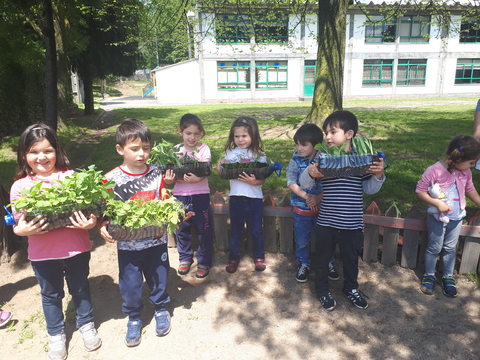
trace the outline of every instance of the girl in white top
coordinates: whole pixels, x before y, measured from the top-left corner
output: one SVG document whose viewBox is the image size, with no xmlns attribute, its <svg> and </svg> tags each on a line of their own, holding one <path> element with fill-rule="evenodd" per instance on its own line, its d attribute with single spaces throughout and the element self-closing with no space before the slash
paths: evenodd
<svg viewBox="0 0 480 360">
<path fill-rule="evenodd" d="M 255 175 L 249 175 L 243 172 L 238 179 L 230 180 L 230 218 L 231 224 L 230 247 L 230 256 L 225 270 L 229 273 L 235 273 L 238 267 L 241 253 L 240 249 L 243 239 L 244 226 L 245 220 L 253 239 L 255 271 L 265 271 L 266 265 L 264 251 L 264 238 L 262 225 L 263 211 L 263 201 L 262 184 L 266 181 L 256 179 Z M 266 158 L 260 136 L 257 122 L 253 118 L 245 117 L 238 117 L 231 126 L 228 140 L 225 149 L 226 154 L 216 168 L 220 172 L 220 164 L 240 162 L 247 163 L 251 161 L 266 162 Z"/>
<path fill-rule="evenodd" d="M 193 262 L 193 257 L 194 253 L 191 246 L 192 242 L 191 231 L 191 227 L 194 226 L 199 240 L 199 245 L 196 255 L 198 264 L 196 275 L 197 278 L 204 278 L 208 275 L 212 263 L 213 245 L 213 241 L 212 224 L 210 212 L 210 191 L 207 177 L 198 177 L 191 173 L 186 173 L 182 180 L 176 180 L 173 192 L 174 196 L 188 206 L 193 206 L 193 211 L 195 215 L 182 223 L 178 229 L 176 234 L 177 242 L 177 248 L 179 255 L 179 264 L 178 273 L 181 275 L 187 275 Z M 175 146 L 185 155 L 191 157 L 200 162 L 209 162 L 211 158 L 210 148 L 205 144 L 198 141 L 205 135 L 205 131 L 201 121 L 196 115 L 190 114 L 186 114 L 180 119 L 179 132 L 183 139 L 183 143 Z"/>
</svg>

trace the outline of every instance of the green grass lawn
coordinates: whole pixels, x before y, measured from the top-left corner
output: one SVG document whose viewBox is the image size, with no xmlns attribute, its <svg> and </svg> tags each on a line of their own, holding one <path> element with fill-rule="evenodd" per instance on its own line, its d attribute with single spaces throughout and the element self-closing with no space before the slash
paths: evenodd
<svg viewBox="0 0 480 360">
<path fill-rule="evenodd" d="M 426 168 L 442 158 L 449 141 L 457 134 L 471 134 L 473 126 L 473 113 L 477 98 L 438 98 L 433 99 L 367 100 L 344 101 L 344 108 L 355 113 L 360 121 L 360 132 L 371 135 L 375 149 L 386 153 L 390 167 L 386 172 L 387 180 L 379 193 L 371 196 L 365 196 L 367 204 L 374 199 L 383 212 L 395 201 L 402 212 L 402 217 L 413 206 L 417 206 L 422 211 L 426 207 L 415 197 L 415 185 Z M 309 111 L 310 103 L 306 102 L 289 103 L 183 106 L 178 106 L 151 108 L 128 108 L 115 110 L 114 121 L 117 125 L 126 117 L 135 117 L 145 122 L 152 129 L 153 141 L 159 141 L 162 137 L 177 144 L 181 139 L 177 132 L 178 121 L 184 113 L 194 113 L 202 119 L 207 134 L 203 140 L 212 149 L 212 159 L 215 164 L 224 153 L 223 149 L 233 120 L 240 115 L 253 116 L 258 122 L 262 133 L 266 131 L 280 134 L 302 120 Z M 112 126 L 91 155 L 91 162 L 104 172 L 121 163 L 121 157 L 115 153 L 114 126 Z M 19 138 L 3 139 L 0 148 L 0 162 L 3 170 L 0 175 L 0 183 L 9 189 L 12 182 L 16 158 L 12 150 Z M 266 153 L 272 160 L 280 162 L 285 168 L 295 148 L 293 141 L 272 136 L 263 139 Z M 263 189 L 279 191 L 286 188 L 284 171 L 280 178 L 273 175 L 266 181 Z M 223 192 L 228 191 L 229 182 L 220 178 L 218 174 L 214 172 L 209 179 L 211 189 Z M 64 144 L 71 141 L 73 134 L 78 132 L 78 127 L 60 133 Z M 469 203 L 468 212 L 470 217 L 477 211 L 473 204 Z M 475 182 L 479 185 L 480 172 L 473 170 Z"/>
</svg>

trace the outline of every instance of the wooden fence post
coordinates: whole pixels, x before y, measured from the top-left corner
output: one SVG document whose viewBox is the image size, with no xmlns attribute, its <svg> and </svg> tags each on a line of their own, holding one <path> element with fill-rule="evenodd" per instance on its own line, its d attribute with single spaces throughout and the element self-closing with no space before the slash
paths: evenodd
<svg viewBox="0 0 480 360">
<path fill-rule="evenodd" d="M 276 216 L 263 216 L 263 228 L 265 243 L 265 251 L 272 253 L 278 253 L 276 236 L 277 232 L 276 227 Z M 269 193 L 263 203 L 263 207 L 275 207 L 276 203 L 273 197 Z"/>
<path fill-rule="evenodd" d="M 396 263 L 397 248 L 399 235 L 399 229 L 393 228 L 384 227 L 383 243 L 382 250 L 382 256 L 381 263 L 385 265 L 392 265 Z M 397 210 L 392 206 L 389 211 L 384 216 L 391 217 L 397 217 Z"/>
<path fill-rule="evenodd" d="M 283 253 L 294 253 L 293 228 L 293 217 L 291 218 L 281 217 L 279 220 L 279 230 L 280 252 Z M 279 205 L 282 207 L 291 207 L 290 200 L 290 195 L 285 195 L 281 201 Z"/>
<path fill-rule="evenodd" d="M 367 262 L 370 261 L 378 261 L 378 254 L 379 232 L 379 225 L 365 224 L 364 233 L 364 242 L 363 257 L 363 261 Z M 372 202 L 364 212 L 369 215 L 381 216 L 380 210 L 375 202 Z"/>
<path fill-rule="evenodd" d="M 229 242 L 227 224 L 227 214 L 213 214 L 213 219 L 215 239 L 216 246 L 217 250 L 225 251 L 229 249 Z M 212 198 L 212 206 L 218 206 L 220 207 L 225 205 L 225 200 L 221 194 L 217 191 Z"/>
<path fill-rule="evenodd" d="M 413 230 L 405 229 L 404 234 L 402 250 L 402 254 L 401 267 L 407 267 L 413 269 L 417 266 L 417 258 L 420 230 Z M 423 218 L 416 208 L 412 208 L 405 217 L 405 219 L 421 219 Z"/>
<path fill-rule="evenodd" d="M 459 274 L 480 272 L 479 258 L 480 256 L 480 238 L 471 237 L 467 236 L 465 239 L 460 267 Z M 474 217 L 472 221 L 469 225 L 477 226 L 480 225 L 480 211 Z"/>
</svg>

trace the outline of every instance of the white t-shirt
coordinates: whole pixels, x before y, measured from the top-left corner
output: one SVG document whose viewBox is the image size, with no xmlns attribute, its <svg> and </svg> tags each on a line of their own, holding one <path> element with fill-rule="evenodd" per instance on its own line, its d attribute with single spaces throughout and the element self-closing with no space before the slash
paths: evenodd
<svg viewBox="0 0 480 360">
<path fill-rule="evenodd" d="M 229 196 L 243 196 L 253 198 L 259 198 L 263 200 L 262 185 L 251 185 L 239 180 L 230 180 L 230 191 Z M 255 160 L 259 162 L 265 162 L 267 161 L 266 157 L 264 153 L 260 154 L 260 156 L 255 156 L 249 149 L 243 149 L 236 147 L 233 149 L 226 151 L 225 159 L 227 163 L 241 162 L 241 160 Z"/>
</svg>

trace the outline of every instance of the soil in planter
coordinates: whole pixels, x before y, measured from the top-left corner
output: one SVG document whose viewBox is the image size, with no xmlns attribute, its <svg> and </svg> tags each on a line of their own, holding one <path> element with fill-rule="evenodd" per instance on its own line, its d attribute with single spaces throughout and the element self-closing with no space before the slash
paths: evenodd
<svg viewBox="0 0 480 360">
<path fill-rule="evenodd" d="M 108 224 L 107 230 L 111 237 L 117 241 L 128 241 L 141 239 L 154 237 L 159 236 L 165 234 L 167 230 L 165 226 L 146 226 L 136 229 L 131 229 L 127 227 L 122 226 L 113 224 Z"/>
<path fill-rule="evenodd" d="M 51 230 L 67 226 L 72 225 L 72 224 L 69 218 L 75 216 L 71 210 L 70 212 L 60 213 L 53 213 L 44 215 L 47 219 L 49 224 L 46 228 L 46 230 Z M 99 208 L 89 208 L 80 210 L 83 214 L 87 218 L 91 216 L 92 214 L 98 217 L 102 216 L 102 210 Z M 37 212 L 33 212 L 26 216 L 26 221 L 29 222 L 37 216 L 44 213 L 42 210 Z"/>
<path fill-rule="evenodd" d="M 183 179 L 184 175 L 188 173 L 192 173 L 198 177 L 203 177 L 211 175 L 211 171 L 212 167 L 211 162 L 185 162 L 184 166 L 180 167 L 172 165 L 160 166 L 158 167 L 163 171 L 171 169 L 175 175 L 175 179 Z"/>
<path fill-rule="evenodd" d="M 238 179 L 239 175 L 244 172 L 249 175 L 255 175 L 256 179 L 260 180 L 268 178 L 274 171 L 274 164 L 260 163 L 256 163 L 255 166 L 242 168 L 240 163 L 236 163 L 234 164 L 225 164 L 221 167 L 221 171 L 220 175 L 222 179 Z M 229 167 L 233 165 L 236 167 Z"/>
</svg>

